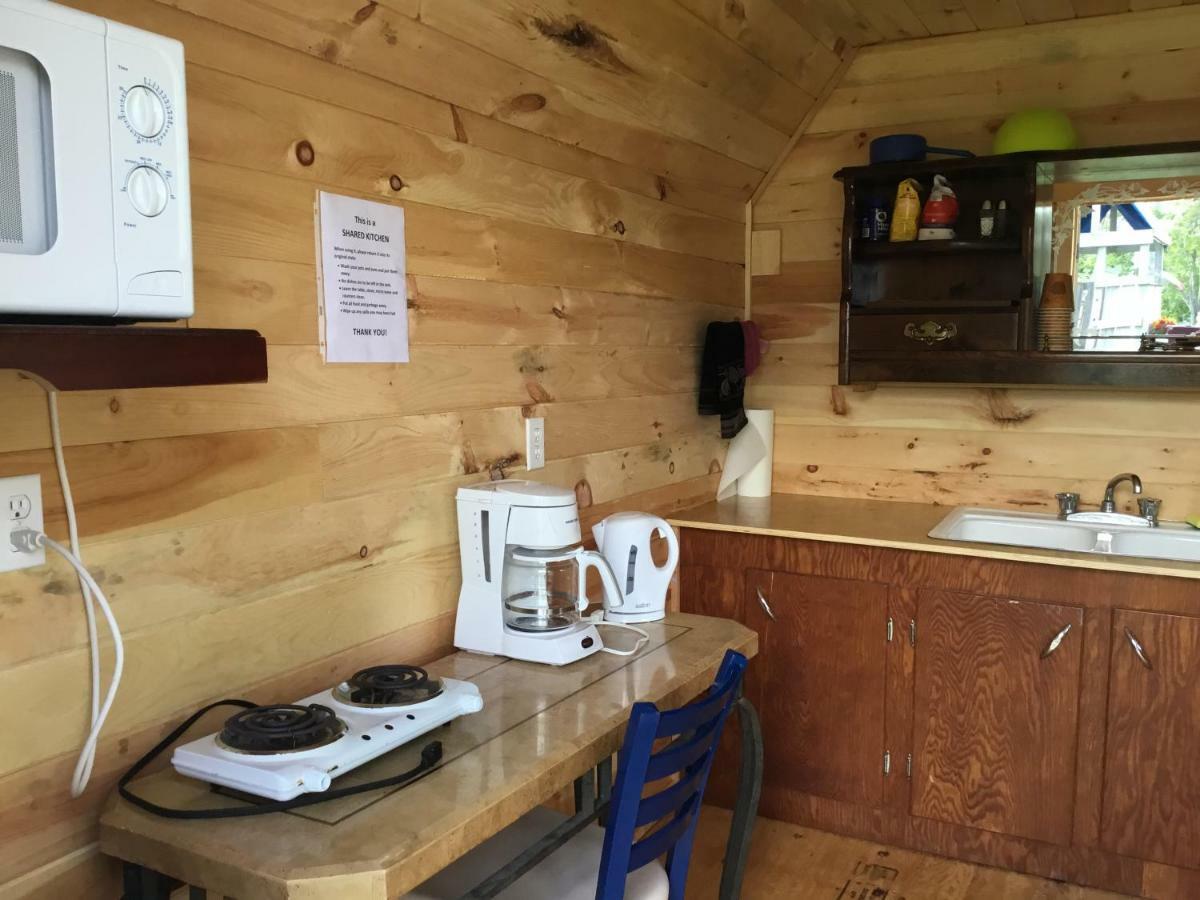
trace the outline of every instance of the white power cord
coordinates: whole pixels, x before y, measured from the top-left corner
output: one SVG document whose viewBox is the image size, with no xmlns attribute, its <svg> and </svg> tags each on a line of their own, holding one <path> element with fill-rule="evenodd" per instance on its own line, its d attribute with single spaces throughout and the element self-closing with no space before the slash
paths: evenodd
<svg viewBox="0 0 1200 900">
<path fill-rule="evenodd" d="M 614 649 L 607 646 L 601 648 L 602 652 L 620 656 L 631 656 L 639 652 L 645 644 L 649 642 L 650 638 L 649 634 L 645 631 L 632 625 L 605 620 L 602 611 L 597 611 L 586 618 L 594 625 L 623 629 L 634 632 L 640 636 L 633 648 L 627 651 Z"/>
<path fill-rule="evenodd" d="M 65 461 L 56 391 L 47 390 L 47 399 L 53 451 L 67 518 L 70 551 L 44 535 L 38 535 L 37 543 L 51 548 L 64 557 L 76 571 L 84 604 L 89 646 L 91 677 L 90 717 L 91 727 L 73 773 L 71 785 L 71 797 L 78 797 L 85 791 L 93 769 L 98 736 L 114 700 L 123 668 L 123 645 L 118 627 L 106 598 L 82 562 L 76 511 Z M 99 600 L 114 641 L 115 657 L 113 676 L 105 699 L 101 704 L 100 650 L 93 595 Z"/>
</svg>

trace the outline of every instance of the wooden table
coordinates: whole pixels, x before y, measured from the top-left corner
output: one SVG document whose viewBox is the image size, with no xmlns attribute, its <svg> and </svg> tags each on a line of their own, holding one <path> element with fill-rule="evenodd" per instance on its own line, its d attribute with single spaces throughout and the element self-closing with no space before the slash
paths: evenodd
<svg viewBox="0 0 1200 900">
<path fill-rule="evenodd" d="M 484 710 L 459 719 L 435 733 L 446 749 L 442 766 L 418 782 L 390 791 L 374 792 L 288 812 L 244 819 L 184 821 L 155 817 L 115 797 L 101 819 L 101 851 L 197 888 L 194 895 L 243 899 L 382 900 L 398 897 L 600 764 L 618 749 L 632 703 L 647 700 L 667 708 L 689 702 L 708 686 L 727 647 L 753 656 L 757 651 L 757 635 L 734 620 L 672 613 L 665 621 L 643 625 L 652 640 L 634 657 L 599 654 L 561 668 L 457 652 L 426 667 L 435 675 L 470 680 L 482 690 Z M 135 781 L 133 791 L 161 805 L 190 808 L 244 804 L 170 770 Z M 411 768 L 426 741 L 419 740 L 337 780 L 338 787 L 377 779 Z"/>
</svg>

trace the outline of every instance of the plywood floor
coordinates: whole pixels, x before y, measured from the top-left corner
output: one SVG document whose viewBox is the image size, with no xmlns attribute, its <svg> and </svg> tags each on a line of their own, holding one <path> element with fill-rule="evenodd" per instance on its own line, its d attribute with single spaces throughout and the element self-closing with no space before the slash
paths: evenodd
<svg viewBox="0 0 1200 900">
<path fill-rule="evenodd" d="M 758 820 L 742 896 L 744 900 L 786 899 L 794 900 L 1027 900 L 1128 900 L 1124 895 L 1089 889 L 835 835 L 768 819 Z M 716 897 L 730 814 L 721 808 L 705 807 L 700 823 L 688 881 L 687 900 L 709 900 Z"/>
</svg>

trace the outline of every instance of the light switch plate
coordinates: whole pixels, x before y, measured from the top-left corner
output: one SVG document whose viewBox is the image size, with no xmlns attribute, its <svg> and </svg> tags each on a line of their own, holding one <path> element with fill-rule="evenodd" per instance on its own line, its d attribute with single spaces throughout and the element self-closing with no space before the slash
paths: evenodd
<svg viewBox="0 0 1200 900">
<path fill-rule="evenodd" d="M 3 545 L 0 549 L 0 572 L 12 571 L 45 565 L 45 550 L 40 548 L 34 552 L 20 552 L 13 547 L 9 536 L 12 532 L 27 528 L 42 532 L 44 528 L 41 482 L 40 474 L 0 478 L 0 513 L 4 515 Z"/>
<path fill-rule="evenodd" d="M 542 469 L 545 465 L 546 456 L 545 439 L 545 419 L 540 417 L 526 419 L 526 454 L 527 470 Z"/>
</svg>

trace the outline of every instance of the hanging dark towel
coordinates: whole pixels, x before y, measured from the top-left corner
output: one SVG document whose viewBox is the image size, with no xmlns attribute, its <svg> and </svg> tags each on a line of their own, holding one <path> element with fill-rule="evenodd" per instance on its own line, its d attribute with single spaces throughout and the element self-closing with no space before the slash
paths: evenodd
<svg viewBox="0 0 1200 900">
<path fill-rule="evenodd" d="M 747 423 L 744 409 L 745 367 L 745 339 L 741 321 L 727 322 L 711 322 L 707 327 L 701 370 L 698 410 L 701 415 L 721 415 L 721 438 L 733 438 Z"/>
<path fill-rule="evenodd" d="M 745 342 L 744 357 L 744 365 L 746 378 L 752 376 L 759 366 L 762 358 L 762 348 L 761 333 L 758 325 L 752 320 L 743 320 L 741 323 Z"/>
</svg>

